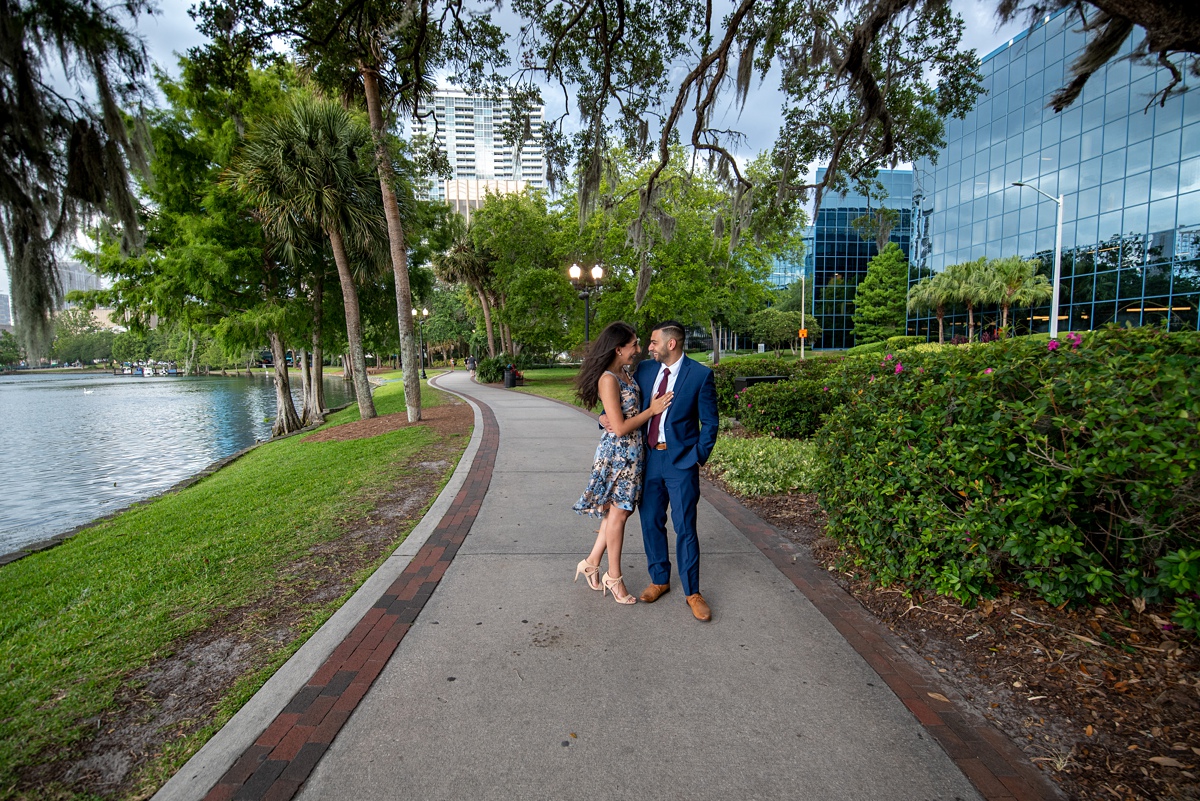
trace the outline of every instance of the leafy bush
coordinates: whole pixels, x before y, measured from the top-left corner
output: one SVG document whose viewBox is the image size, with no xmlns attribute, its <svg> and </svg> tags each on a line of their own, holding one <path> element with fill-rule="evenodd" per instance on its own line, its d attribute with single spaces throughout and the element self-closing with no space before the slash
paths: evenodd
<svg viewBox="0 0 1200 801">
<path fill-rule="evenodd" d="M 757 384 L 749 387 L 738 396 L 738 420 L 751 432 L 785 438 L 802 438 L 810 436 L 821 426 L 827 413 L 838 403 L 824 379 L 802 378 L 784 382 Z"/>
<path fill-rule="evenodd" d="M 1176 601 L 1176 622 L 1194 628 L 1199 621 L 1194 596 L 1200 587 L 1200 485 L 1200 396 L 1192 378 L 1200 372 L 1200 334 L 1112 328 L 1049 343 L 1024 338 L 885 359 L 864 381 L 861 372 L 843 370 L 835 390 L 850 400 L 832 411 L 816 440 L 823 443 L 816 480 L 823 506 L 830 512 L 828 535 L 850 545 L 859 563 L 883 585 L 901 581 L 968 601 L 993 594 L 1001 578 L 1018 582 L 1052 603 L 1108 600 L 1121 594 Z"/>
<path fill-rule="evenodd" d="M 885 343 L 886 349 L 893 352 L 926 343 L 926 338 L 921 336 L 895 336 L 887 339 Z"/>
<path fill-rule="evenodd" d="M 749 376 L 780 375 L 790 378 L 801 377 L 822 378 L 838 370 L 842 357 L 821 356 L 800 360 L 786 360 L 781 358 L 769 356 L 764 358 L 750 357 L 724 359 L 717 365 L 712 367 L 717 392 L 719 413 L 723 415 L 740 416 L 735 392 L 734 381 L 736 377 Z"/>
<path fill-rule="evenodd" d="M 509 361 L 504 355 L 500 356 L 484 358 L 479 361 L 476 371 L 476 380 L 482 383 L 497 383 L 503 381 L 503 375 Z"/>
<path fill-rule="evenodd" d="M 812 481 L 812 472 L 815 459 L 815 447 L 809 442 L 761 437 L 751 438 L 720 436 L 708 463 L 733 490 L 744 495 L 770 495 L 798 491 L 809 491 Z"/>
<path fill-rule="evenodd" d="M 926 353 L 935 352 L 945 347 L 946 346 L 935 342 L 923 342 L 919 344 L 911 345 L 905 349 L 909 353 Z"/>
<path fill-rule="evenodd" d="M 846 353 L 849 356 L 868 354 L 881 353 L 885 352 L 889 347 L 886 341 L 879 341 L 855 346 L 847 350 Z"/>
</svg>

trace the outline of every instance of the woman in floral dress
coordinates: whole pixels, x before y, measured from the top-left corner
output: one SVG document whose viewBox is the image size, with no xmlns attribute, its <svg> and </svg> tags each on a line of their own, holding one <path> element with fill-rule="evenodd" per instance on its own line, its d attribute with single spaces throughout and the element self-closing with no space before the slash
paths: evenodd
<svg viewBox="0 0 1200 801">
<path fill-rule="evenodd" d="M 586 408 L 593 408 L 599 402 L 611 423 L 611 431 L 603 432 L 595 454 L 591 478 L 582 496 L 573 508 L 578 513 L 601 518 L 600 530 L 590 554 L 577 565 L 576 580 L 581 572 L 592 589 L 612 592 L 617 604 L 633 604 L 636 600 L 625 588 L 622 578 L 621 554 L 626 522 L 640 500 L 644 462 L 642 426 L 654 415 L 663 412 L 670 404 L 672 392 L 656 398 L 645 411 L 641 411 L 640 390 L 628 373 L 639 351 L 636 331 L 626 323 L 616 322 L 607 326 L 590 347 L 575 383 L 576 395 Z M 608 568 L 603 577 L 599 576 L 601 556 L 608 551 Z"/>
</svg>

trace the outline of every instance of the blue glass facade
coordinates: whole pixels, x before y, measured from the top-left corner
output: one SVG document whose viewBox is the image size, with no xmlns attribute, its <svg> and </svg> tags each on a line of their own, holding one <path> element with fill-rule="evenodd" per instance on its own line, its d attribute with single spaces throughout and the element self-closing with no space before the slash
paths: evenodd
<svg viewBox="0 0 1200 801">
<path fill-rule="evenodd" d="M 1042 259 L 1044 275 L 1052 275 L 1057 203 L 1013 182 L 1022 181 L 1052 196 L 1063 195 L 1063 256 L 1059 330 L 1088 329 L 1110 322 L 1137 325 L 1168 323 L 1172 329 L 1197 329 L 1200 287 L 1200 92 L 1194 90 L 1173 96 L 1162 106 L 1151 99 L 1171 79 L 1166 70 L 1140 66 L 1118 57 L 1089 80 L 1080 99 L 1059 114 L 1046 106 L 1051 95 L 1068 81 L 1069 68 L 1085 44 L 1078 15 L 1067 10 L 1045 20 L 984 58 L 982 70 L 986 92 L 965 119 L 947 121 L 946 144 L 935 164 L 927 159 L 914 165 L 914 267 L 936 272 L 958 262 L 1015 255 Z M 1017 331 L 1048 331 L 1049 304 L 1014 314 Z M 937 325 L 928 317 L 909 317 L 908 333 L 937 336 Z M 947 317 L 947 336 L 965 333 L 965 313 Z M 1135 45 L 1131 37 L 1119 55 L 1128 55 Z M 999 316 L 984 311 L 985 328 Z"/>
<path fill-rule="evenodd" d="M 825 196 L 814 220 L 811 248 L 805 258 L 813 284 L 813 312 L 821 324 L 822 336 L 812 344 L 817 348 L 848 348 L 855 344 L 853 334 L 854 295 L 858 284 L 866 274 L 868 262 L 878 251 L 875 240 L 867 241 L 852 224 L 854 220 L 881 206 L 898 210 L 899 216 L 888 241 L 899 243 L 907 258 L 909 254 L 913 203 L 913 172 L 904 170 L 879 170 L 878 179 L 887 192 L 886 200 L 869 202 L 865 196 L 853 194 Z M 817 171 L 817 181 L 822 180 L 825 171 L 823 167 Z"/>
</svg>

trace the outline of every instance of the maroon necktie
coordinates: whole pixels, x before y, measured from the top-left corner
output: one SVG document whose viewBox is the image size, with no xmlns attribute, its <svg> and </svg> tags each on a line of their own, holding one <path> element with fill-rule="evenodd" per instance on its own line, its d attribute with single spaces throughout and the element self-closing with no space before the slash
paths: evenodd
<svg viewBox="0 0 1200 801">
<path fill-rule="evenodd" d="M 652 447 L 657 444 L 659 431 L 660 422 L 662 414 L 652 416 L 649 424 L 648 437 L 648 445 Z M 662 377 L 654 397 L 657 398 L 661 397 L 666 393 L 670 372 L 670 368 L 664 368 Z"/>
</svg>

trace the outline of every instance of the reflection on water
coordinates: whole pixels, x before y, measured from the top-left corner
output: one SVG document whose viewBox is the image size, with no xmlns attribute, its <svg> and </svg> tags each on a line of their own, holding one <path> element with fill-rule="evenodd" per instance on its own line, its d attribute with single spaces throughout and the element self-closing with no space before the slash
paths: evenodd
<svg viewBox="0 0 1200 801">
<path fill-rule="evenodd" d="M 251 378 L 181 377 L 150 378 L 104 375 L 0 374 L 0 555 L 64 531 L 162 491 L 216 461 L 270 436 L 275 409 L 273 381 L 260 375 Z M 349 385 L 339 379 L 326 380 L 326 406 L 335 407 L 351 400 Z M 299 410 L 299 381 L 293 386 Z"/>
</svg>

